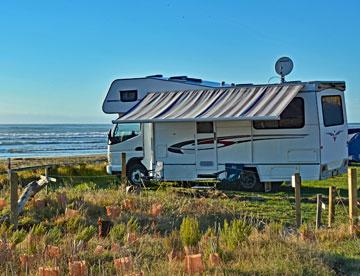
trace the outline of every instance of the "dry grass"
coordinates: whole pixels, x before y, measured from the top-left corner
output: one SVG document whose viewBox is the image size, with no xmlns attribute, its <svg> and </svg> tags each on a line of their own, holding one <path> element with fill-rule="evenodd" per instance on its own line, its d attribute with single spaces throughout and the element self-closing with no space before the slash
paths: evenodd
<svg viewBox="0 0 360 276">
<path fill-rule="evenodd" d="M 112 260 L 123 257 L 131 257 L 131 271 L 138 273 L 142 271 L 147 275 L 178 275 L 184 273 L 183 259 L 185 252 L 180 240 L 179 230 L 183 218 L 188 216 L 197 219 L 201 234 L 200 242 L 192 249 L 202 254 L 206 274 L 216 274 L 237 275 L 242 274 L 257 275 L 309 275 L 356 274 L 360 269 L 359 239 L 350 235 L 345 224 L 342 206 L 338 206 L 336 219 L 338 223 L 335 228 L 329 229 L 311 230 L 315 217 L 315 203 L 303 203 L 303 216 L 311 226 L 308 230 L 314 239 L 302 239 L 300 233 L 293 227 L 294 221 L 293 203 L 290 195 L 284 192 L 269 194 L 207 192 L 201 193 L 186 189 L 147 189 L 139 195 L 126 195 L 116 178 L 104 175 L 104 164 L 70 168 L 61 168 L 51 173 L 58 176 L 59 183 L 49 186 L 49 192 L 42 191 L 36 198 L 45 200 L 45 208 L 39 209 L 29 203 L 20 219 L 21 232 L 13 232 L 3 225 L 0 229 L 0 269 L 1 273 L 19 272 L 25 270 L 19 265 L 19 257 L 23 254 L 33 254 L 34 258 L 28 269 L 31 275 L 36 275 L 39 266 L 58 266 L 65 275 L 68 271 L 68 260 L 86 260 L 90 275 L 114 275 L 116 271 Z M 92 231 L 93 227 L 97 227 L 98 218 L 106 219 L 106 206 L 119 206 L 120 215 L 112 220 L 113 225 L 125 225 L 126 231 L 123 238 L 121 232 L 115 240 L 109 236 L 99 239 Z M 251 235 L 246 235 L 243 242 L 234 244 L 225 243 L 222 231 L 225 220 L 230 221 L 238 218 L 251 226 Z M 65 193 L 67 198 L 67 207 L 79 211 L 79 215 L 74 217 L 66 217 L 64 208 L 57 198 L 58 193 Z M 47 245 L 59 246 L 61 250 L 60 258 L 51 258 L 46 252 Z M 212 253 L 218 253 L 221 261 L 219 266 L 211 267 L 207 257 Z M 153 206 L 161 206 L 161 211 L 155 215 L 151 212 Z M 8 199 L 8 190 L 5 188 L 0 195 Z M 34 175 L 25 175 L 21 175 L 26 182 Z M 21 241 L 17 246 L 10 245 L 9 241 Z M 5 208 L 0 213 L 5 213 L 9 210 Z M 30 230 L 37 224 L 37 230 Z M 169 261 L 170 252 L 173 259 Z M 103 250 L 95 250 L 101 246 Z M 113 246 L 114 240 L 118 246 Z M 231 241 L 232 236 L 226 241 Z M 133 235 L 130 240 L 129 234 Z"/>
</svg>

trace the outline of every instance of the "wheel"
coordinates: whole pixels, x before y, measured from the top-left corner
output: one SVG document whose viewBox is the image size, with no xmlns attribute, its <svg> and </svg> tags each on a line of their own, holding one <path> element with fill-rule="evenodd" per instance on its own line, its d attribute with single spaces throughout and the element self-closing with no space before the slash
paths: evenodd
<svg viewBox="0 0 360 276">
<path fill-rule="evenodd" d="M 126 174 L 129 182 L 134 185 L 141 186 L 142 183 L 141 178 L 141 177 L 149 175 L 146 169 L 141 163 L 137 162 L 135 163 L 129 164 L 127 167 L 127 172 Z"/>
<path fill-rule="evenodd" d="M 247 191 L 264 191 L 264 187 L 263 185 L 260 181 L 258 174 L 256 170 L 248 169 L 246 170 L 244 170 L 240 173 L 239 182 L 241 189 Z"/>
</svg>

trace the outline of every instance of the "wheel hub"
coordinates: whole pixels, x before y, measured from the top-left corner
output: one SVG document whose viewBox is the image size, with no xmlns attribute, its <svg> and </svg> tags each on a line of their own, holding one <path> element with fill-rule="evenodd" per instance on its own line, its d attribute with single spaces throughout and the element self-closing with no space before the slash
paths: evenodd
<svg viewBox="0 0 360 276">
<path fill-rule="evenodd" d="M 256 184 L 256 177 L 254 173 L 246 171 L 243 171 L 241 174 L 240 178 L 240 182 L 243 187 L 247 189 L 253 189 Z"/>
<path fill-rule="evenodd" d="M 140 170 L 138 169 L 136 170 L 134 170 L 131 175 L 131 178 L 132 182 L 139 184 L 141 184 L 141 178 L 142 174 Z"/>
</svg>

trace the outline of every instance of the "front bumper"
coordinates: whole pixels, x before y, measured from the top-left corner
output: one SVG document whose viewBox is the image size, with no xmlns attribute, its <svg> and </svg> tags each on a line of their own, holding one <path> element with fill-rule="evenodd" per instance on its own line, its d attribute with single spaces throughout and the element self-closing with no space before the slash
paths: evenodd
<svg viewBox="0 0 360 276">
<path fill-rule="evenodd" d="M 121 166 L 108 165 L 107 164 L 106 169 L 107 174 L 112 175 L 116 175 L 121 174 Z"/>
</svg>

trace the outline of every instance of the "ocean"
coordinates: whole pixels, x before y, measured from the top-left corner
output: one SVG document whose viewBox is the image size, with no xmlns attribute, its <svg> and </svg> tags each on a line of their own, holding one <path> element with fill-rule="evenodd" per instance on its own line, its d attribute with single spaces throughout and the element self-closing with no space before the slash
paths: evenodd
<svg viewBox="0 0 360 276">
<path fill-rule="evenodd" d="M 23 124 L 0 124 L 0 158 L 42 157 L 43 156 L 49 157 L 66 156 L 88 155 L 95 154 L 106 154 L 107 150 L 107 135 L 108 131 L 112 126 L 109 124 Z M 356 128 L 360 128 L 360 123 L 349 123 L 349 127 Z"/>
<path fill-rule="evenodd" d="M 22 125 L 18 124 L 10 125 L 12 124 L 0 125 L 0 158 L 38 157 L 45 156 L 49 157 L 64 156 L 89 155 L 94 154 L 106 154 L 107 148 L 107 132 L 112 126 L 108 124 L 26 124 Z"/>
</svg>

